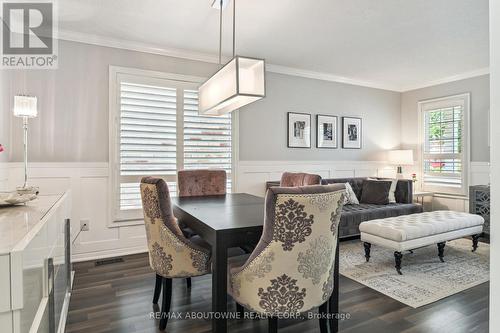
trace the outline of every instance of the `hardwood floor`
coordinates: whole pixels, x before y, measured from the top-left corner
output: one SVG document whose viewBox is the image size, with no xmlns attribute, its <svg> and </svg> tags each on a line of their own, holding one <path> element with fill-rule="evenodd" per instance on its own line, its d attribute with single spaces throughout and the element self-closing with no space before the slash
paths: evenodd
<svg viewBox="0 0 500 333">
<path fill-rule="evenodd" d="M 155 276 L 149 268 L 147 253 L 123 257 L 123 261 L 99 266 L 92 262 L 76 263 L 74 267 L 76 273 L 66 329 L 67 333 L 122 333 L 157 332 L 158 320 L 149 318 L 154 310 L 151 303 L 155 281 Z M 349 314 L 351 318 L 340 322 L 340 332 L 367 332 L 371 333 L 412 332 L 488 332 L 489 283 L 485 283 L 435 303 L 416 309 L 407 306 L 347 278 L 340 276 L 340 311 Z M 172 312 L 210 312 L 211 304 L 211 282 L 210 275 L 193 279 L 192 290 L 187 291 L 185 279 L 175 279 L 173 285 Z M 166 331 L 183 333 L 210 332 L 210 321 L 205 319 L 170 319 Z M 280 332 L 297 332 L 302 333 L 319 332 L 318 320 L 289 320 L 279 322 Z M 267 332 L 267 320 L 247 320 L 230 320 L 228 324 L 228 332 Z M 228 310 L 235 311 L 234 302 L 230 301 Z"/>
</svg>

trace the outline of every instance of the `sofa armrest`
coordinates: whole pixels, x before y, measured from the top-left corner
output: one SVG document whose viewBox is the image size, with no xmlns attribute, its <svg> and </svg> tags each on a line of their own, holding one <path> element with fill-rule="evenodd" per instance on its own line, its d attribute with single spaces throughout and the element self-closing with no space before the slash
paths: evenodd
<svg viewBox="0 0 500 333">
<path fill-rule="evenodd" d="M 401 203 L 413 203 L 413 182 L 412 180 L 404 179 L 399 179 L 396 187 L 395 196 L 396 198 L 396 202 Z"/>
</svg>

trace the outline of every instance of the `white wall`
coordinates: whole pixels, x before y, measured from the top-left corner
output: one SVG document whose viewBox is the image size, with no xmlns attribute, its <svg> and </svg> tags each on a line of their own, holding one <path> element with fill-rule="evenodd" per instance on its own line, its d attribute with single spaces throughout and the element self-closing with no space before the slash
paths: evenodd
<svg viewBox="0 0 500 333">
<path fill-rule="evenodd" d="M 490 274 L 490 332 L 500 332 L 500 316 L 498 316 L 500 308 L 500 225 L 497 220 L 500 220 L 500 127 L 497 125 L 500 124 L 500 20 L 500 1 L 489 1 L 490 7 L 490 43 L 491 103 L 491 122 L 496 125 L 492 127 L 492 132 L 491 163 L 492 167 L 491 182 L 492 187 L 491 202 L 491 234 L 491 257 L 490 261 L 491 265 Z"/>
</svg>

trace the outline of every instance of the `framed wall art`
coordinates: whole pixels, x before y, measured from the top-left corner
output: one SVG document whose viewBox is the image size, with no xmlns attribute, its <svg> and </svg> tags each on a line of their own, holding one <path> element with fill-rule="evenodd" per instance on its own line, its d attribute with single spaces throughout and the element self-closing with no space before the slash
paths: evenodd
<svg viewBox="0 0 500 333">
<path fill-rule="evenodd" d="M 288 112 L 288 148 L 311 148 L 311 114 Z"/>
</svg>

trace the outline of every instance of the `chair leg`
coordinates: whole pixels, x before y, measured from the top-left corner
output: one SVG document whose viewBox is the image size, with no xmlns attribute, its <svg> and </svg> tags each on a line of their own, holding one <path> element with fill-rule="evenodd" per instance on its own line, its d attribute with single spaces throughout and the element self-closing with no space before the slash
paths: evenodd
<svg viewBox="0 0 500 333">
<path fill-rule="evenodd" d="M 187 289 L 191 289 L 192 285 L 192 282 L 191 277 L 187 277 L 189 278 L 186 278 Z"/>
<path fill-rule="evenodd" d="M 172 279 L 168 278 L 164 278 L 163 281 L 163 293 L 162 300 L 161 317 L 159 327 L 160 331 L 164 331 L 167 325 L 168 319 L 168 315 L 170 311 L 171 300 L 172 292 Z"/>
<path fill-rule="evenodd" d="M 334 289 L 332 294 L 328 302 L 329 324 L 331 333 L 338 333 L 338 324 L 339 302 L 339 241 L 337 244 L 333 280 L 334 278 Z"/>
<path fill-rule="evenodd" d="M 270 317 L 268 320 L 268 333 L 277 333 L 278 331 L 278 318 L 276 317 Z"/>
<path fill-rule="evenodd" d="M 239 319 L 243 319 L 244 317 L 244 307 L 238 303 L 236 301 L 236 308 L 237 312 L 239 315 Z"/>
<path fill-rule="evenodd" d="M 162 283 L 163 277 L 157 274 L 156 275 L 156 279 L 154 293 L 153 302 L 151 303 L 156 304 L 158 304 L 158 300 L 160 295 Z"/>
<path fill-rule="evenodd" d="M 320 316 L 319 320 L 320 332 L 321 333 L 328 333 L 328 321 L 327 317 L 328 311 L 328 302 L 326 302 L 320 306 L 318 311 Z"/>
</svg>

